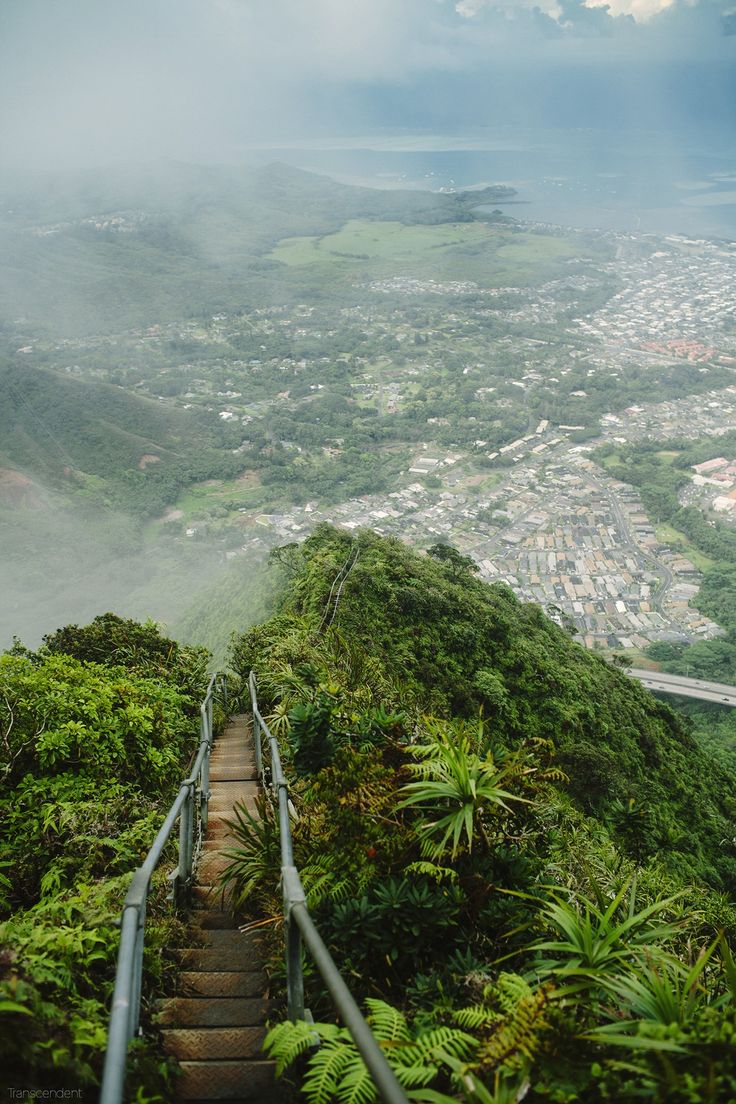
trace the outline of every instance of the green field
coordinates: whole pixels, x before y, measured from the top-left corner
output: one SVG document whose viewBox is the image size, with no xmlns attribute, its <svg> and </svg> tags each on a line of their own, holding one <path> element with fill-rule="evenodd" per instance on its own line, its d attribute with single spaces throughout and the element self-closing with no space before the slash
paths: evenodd
<svg viewBox="0 0 736 1104">
<path fill-rule="evenodd" d="M 661 543 L 679 551 L 697 568 L 702 572 L 714 566 L 715 561 L 698 550 L 686 535 L 667 523 L 660 523 L 655 526 L 655 533 L 657 538 Z"/>
<path fill-rule="evenodd" d="M 518 231 L 478 222 L 431 225 L 406 225 L 399 222 L 352 219 L 337 232 L 322 236 L 283 238 L 268 256 L 290 267 L 318 266 L 323 271 L 339 266 L 351 271 L 361 265 L 369 265 L 372 276 L 406 275 L 420 278 L 500 284 L 539 283 L 574 258 L 589 255 L 579 241 L 560 236 Z"/>
</svg>

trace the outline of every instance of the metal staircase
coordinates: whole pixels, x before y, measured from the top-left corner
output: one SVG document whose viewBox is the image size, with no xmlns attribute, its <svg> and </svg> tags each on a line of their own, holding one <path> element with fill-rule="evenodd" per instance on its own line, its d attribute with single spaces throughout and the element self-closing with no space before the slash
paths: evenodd
<svg viewBox="0 0 736 1104">
<path fill-rule="evenodd" d="M 218 880 L 228 862 L 224 851 L 234 843 L 228 825 L 236 803 L 244 803 L 253 814 L 259 786 L 267 792 L 276 806 L 279 824 L 289 1018 L 311 1020 L 304 1003 L 302 956 L 307 947 L 344 1023 L 349 1030 L 385 1104 L 407 1104 L 407 1098 L 332 959 L 309 914 L 292 849 L 288 784 L 282 768 L 278 744 L 259 711 L 255 675 L 251 673 L 249 684 L 252 724 L 244 714 L 232 717 L 222 736 L 214 743 L 212 713 L 214 694 L 226 695 L 225 679 L 214 675 L 201 708 L 201 742 L 191 775 L 184 781 L 143 865 L 135 872 L 121 917 L 121 937 L 100 1100 L 100 1104 L 124 1104 L 128 1044 L 138 1034 L 146 905 L 153 874 L 174 827 L 179 821 L 179 863 L 172 877 L 174 905 L 188 909 L 189 946 L 181 950 L 177 995 L 159 1003 L 159 1021 L 166 1053 L 177 1059 L 182 1071 L 175 1090 L 175 1101 L 278 1102 L 281 1098 L 272 1063 L 262 1058 L 261 1048 L 271 1007 L 258 932 L 241 932 L 218 888 Z"/>
</svg>

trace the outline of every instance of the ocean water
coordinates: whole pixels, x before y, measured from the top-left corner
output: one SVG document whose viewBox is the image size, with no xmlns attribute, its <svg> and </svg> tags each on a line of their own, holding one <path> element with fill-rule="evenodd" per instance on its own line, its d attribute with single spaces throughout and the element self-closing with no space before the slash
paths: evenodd
<svg viewBox="0 0 736 1104">
<path fill-rule="evenodd" d="M 372 186 L 450 190 L 492 183 L 509 184 L 518 191 L 512 202 L 497 205 L 506 213 L 525 220 L 568 226 L 736 240 L 736 143 L 720 135 L 685 143 L 660 135 L 618 136 L 593 132 L 524 132 L 510 131 L 469 136 L 381 135 L 308 143 L 257 151 L 257 160 L 279 160 L 344 181 Z"/>
</svg>

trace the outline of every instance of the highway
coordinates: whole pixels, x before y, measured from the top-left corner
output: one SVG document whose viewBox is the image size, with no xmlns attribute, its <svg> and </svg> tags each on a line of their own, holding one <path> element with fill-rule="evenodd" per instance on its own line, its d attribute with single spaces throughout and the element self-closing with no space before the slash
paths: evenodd
<svg viewBox="0 0 736 1104">
<path fill-rule="evenodd" d="M 631 668 L 627 673 L 641 682 L 649 690 L 691 698 L 736 707 L 736 687 L 705 680 L 689 678 L 650 670 Z"/>
</svg>

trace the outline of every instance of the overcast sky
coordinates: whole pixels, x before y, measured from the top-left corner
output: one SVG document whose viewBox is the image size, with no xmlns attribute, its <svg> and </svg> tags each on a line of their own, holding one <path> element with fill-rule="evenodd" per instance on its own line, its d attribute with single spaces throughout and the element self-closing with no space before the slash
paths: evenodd
<svg viewBox="0 0 736 1104">
<path fill-rule="evenodd" d="M 503 125 L 572 128 L 593 126 L 658 130 L 667 134 L 733 129 L 736 98 L 736 0 L 510 0 L 103 0 L 0 0 L 0 155 L 6 163 L 55 167 L 170 156 L 206 159 L 234 158 L 250 144 L 408 129 L 449 133 Z"/>
</svg>

